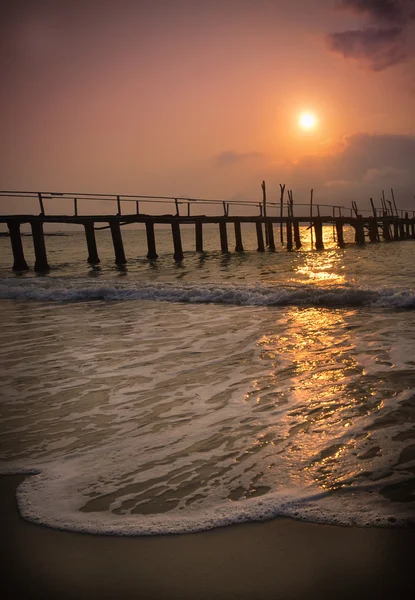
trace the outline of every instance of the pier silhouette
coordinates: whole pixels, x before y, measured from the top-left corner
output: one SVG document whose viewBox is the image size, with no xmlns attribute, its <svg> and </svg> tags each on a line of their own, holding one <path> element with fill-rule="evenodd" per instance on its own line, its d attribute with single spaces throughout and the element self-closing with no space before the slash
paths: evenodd
<svg viewBox="0 0 415 600">
<path fill-rule="evenodd" d="M 309 204 L 294 204 L 292 191 L 288 189 L 288 201 L 284 201 L 285 185 L 280 186 L 281 196 L 279 202 L 267 202 L 265 182 L 262 182 L 262 202 L 255 202 L 160 196 L 112 195 L 104 194 L 45 192 L 0 191 L 0 197 L 19 202 L 35 201 L 40 210 L 39 214 L 14 214 L 0 215 L 0 223 L 7 224 L 13 253 L 13 271 L 24 271 L 29 269 L 24 253 L 21 237 L 21 225 L 30 224 L 35 256 L 34 271 L 39 272 L 49 271 L 44 229 L 45 224 L 67 224 L 78 225 L 84 228 L 87 252 L 87 261 L 92 265 L 100 262 L 96 240 L 95 231 L 110 228 L 116 265 L 127 264 L 121 229 L 123 225 L 144 224 L 147 242 L 147 258 L 152 261 L 158 258 L 156 244 L 155 225 L 170 225 L 172 234 L 172 247 L 174 260 L 180 262 L 184 259 L 180 225 L 193 225 L 195 229 L 195 252 L 203 252 L 203 224 L 218 224 L 218 245 L 222 253 L 229 253 L 228 233 L 227 224 L 234 226 L 235 252 L 244 252 L 242 223 L 256 224 L 257 252 L 276 251 L 274 227 L 279 227 L 281 247 L 288 251 L 301 248 L 300 226 L 306 226 L 310 229 L 312 249 L 324 250 L 323 226 L 331 226 L 338 247 L 345 246 L 343 227 L 350 226 L 355 230 L 354 240 L 357 245 L 415 238 L 415 210 L 411 215 L 397 208 L 392 190 L 393 203 L 387 200 L 382 192 L 381 207 L 377 209 L 371 198 L 371 210 L 359 210 L 356 203 L 352 201 L 351 208 L 337 205 L 315 204 L 312 189 Z M 51 199 L 55 205 L 59 201 L 71 202 L 74 214 L 49 214 L 46 209 Z M 79 208 L 90 211 L 94 201 L 111 203 L 111 214 L 80 214 Z M 155 210 L 155 206 L 170 209 L 171 214 L 151 214 L 142 211 L 143 206 Z M 196 207 L 208 206 L 218 213 L 210 215 L 192 214 Z M 237 214 L 242 211 L 253 210 L 255 214 Z M 277 209 L 278 215 L 271 215 L 272 209 Z"/>
</svg>

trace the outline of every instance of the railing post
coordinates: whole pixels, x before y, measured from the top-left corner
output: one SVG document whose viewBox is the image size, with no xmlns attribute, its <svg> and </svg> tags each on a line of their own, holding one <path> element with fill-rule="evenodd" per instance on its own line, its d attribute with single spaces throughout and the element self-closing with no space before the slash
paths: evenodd
<svg viewBox="0 0 415 600">
<path fill-rule="evenodd" d="M 38 196 L 40 207 L 40 216 L 44 216 L 45 214 L 43 200 L 42 194 L 39 191 Z"/>
<path fill-rule="evenodd" d="M 121 204 L 120 197 L 121 196 L 117 195 L 117 216 L 121 216 Z"/>
</svg>

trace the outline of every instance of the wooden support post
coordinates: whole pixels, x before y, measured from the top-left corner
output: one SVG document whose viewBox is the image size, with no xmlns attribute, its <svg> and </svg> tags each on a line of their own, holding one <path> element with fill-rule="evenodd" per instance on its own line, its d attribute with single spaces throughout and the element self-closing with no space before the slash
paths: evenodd
<svg viewBox="0 0 415 600">
<path fill-rule="evenodd" d="M 401 217 L 399 220 L 399 238 L 400 240 L 405 239 L 406 235 L 405 230 L 405 224 L 403 219 Z"/>
<path fill-rule="evenodd" d="M 263 234 L 262 223 L 261 221 L 256 221 L 256 228 L 258 245 L 257 250 L 259 252 L 263 252 L 265 251 Z"/>
<path fill-rule="evenodd" d="M 299 223 L 297 220 L 293 220 L 294 239 L 295 243 L 296 249 L 300 249 L 302 246 L 301 240 Z"/>
<path fill-rule="evenodd" d="M 399 238 L 399 227 L 398 220 L 396 219 L 394 219 L 393 224 L 393 238 L 394 240 L 398 240 Z"/>
<path fill-rule="evenodd" d="M 391 236 L 389 222 L 386 218 L 387 217 L 383 216 L 382 225 L 382 234 L 383 238 L 385 241 L 389 241 L 391 240 Z"/>
<path fill-rule="evenodd" d="M 86 238 L 88 253 L 88 257 L 87 261 L 91 264 L 99 264 L 100 260 L 98 255 L 95 235 L 94 222 L 90 221 L 84 223 L 84 226 Z"/>
<path fill-rule="evenodd" d="M 275 251 L 275 243 L 274 236 L 273 225 L 272 221 L 268 220 L 265 223 L 266 234 L 266 238 L 268 245 L 269 250 L 271 251 Z"/>
<path fill-rule="evenodd" d="M 407 238 L 411 237 L 410 236 L 410 228 L 409 217 L 408 212 L 405 212 L 405 233 Z"/>
<path fill-rule="evenodd" d="M 39 221 L 31 221 L 30 223 L 32 231 L 33 241 L 35 253 L 35 265 L 34 270 L 37 272 L 47 272 L 50 268 L 47 261 L 47 257 L 44 237 L 43 226 L 43 222 Z"/>
<path fill-rule="evenodd" d="M 197 220 L 195 223 L 195 231 L 196 247 L 196 251 L 199 252 L 203 252 L 203 224 L 201 220 Z"/>
<path fill-rule="evenodd" d="M 378 236 L 377 219 L 374 217 L 369 217 L 368 220 L 368 227 L 369 239 L 371 243 L 374 243 L 378 242 Z"/>
<path fill-rule="evenodd" d="M 357 214 L 355 224 L 355 240 L 356 244 L 360 245 L 364 245 L 365 243 L 365 239 L 364 226 L 363 219 L 362 215 Z"/>
<path fill-rule="evenodd" d="M 147 258 L 151 260 L 159 258 L 156 251 L 156 247 L 154 227 L 154 220 L 150 221 L 146 221 L 145 224 L 146 228 L 147 244 L 148 249 Z"/>
<path fill-rule="evenodd" d="M 228 244 L 227 231 L 226 222 L 225 220 L 220 220 L 219 223 L 220 238 L 221 248 L 222 253 L 229 253 Z"/>
<path fill-rule="evenodd" d="M 410 227 L 411 225 L 411 238 L 415 238 L 415 221 L 413 218 L 411 221 Z"/>
<path fill-rule="evenodd" d="M 171 222 L 174 250 L 174 260 L 177 262 L 181 262 L 184 257 L 182 247 L 180 227 L 179 221 L 175 220 Z"/>
<path fill-rule="evenodd" d="M 293 243 L 292 224 L 292 220 L 289 218 L 287 218 L 286 224 L 287 244 L 287 251 L 292 251 L 293 247 Z"/>
<path fill-rule="evenodd" d="M 283 224 L 282 220 L 283 214 L 283 205 L 285 188 L 285 184 L 280 184 L 280 235 L 280 242 L 282 246 L 284 243 Z"/>
<path fill-rule="evenodd" d="M 109 222 L 113 243 L 115 255 L 115 263 L 118 265 L 123 265 L 127 263 L 125 256 L 122 237 L 121 232 L 120 225 L 119 221 L 115 219 L 111 219 Z"/>
<path fill-rule="evenodd" d="M 242 252 L 244 251 L 242 239 L 241 227 L 241 223 L 239 220 L 234 222 L 235 240 L 235 251 L 238 252 Z"/>
<path fill-rule="evenodd" d="M 337 241 L 337 245 L 341 248 L 343 248 L 345 244 L 344 242 L 343 227 L 343 222 L 339 220 L 336 220 L 336 229 Z"/>
<path fill-rule="evenodd" d="M 316 250 L 322 250 L 324 249 L 323 238 L 323 226 L 321 218 L 318 217 L 314 219 L 314 228 L 316 240 Z"/>
<path fill-rule="evenodd" d="M 261 185 L 263 198 L 263 216 L 267 218 L 266 201 L 267 203 L 266 190 L 266 185 L 265 181 L 262 181 Z M 266 223 L 265 224 L 265 243 L 268 247 L 269 246 L 269 242 L 268 231 Z M 275 249 L 275 245 L 274 243 L 274 247 Z"/>
<path fill-rule="evenodd" d="M 14 260 L 13 267 L 13 271 L 24 271 L 29 269 L 25 259 L 24 254 L 20 231 L 20 223 L 16 221 L 7 223 L 10 237 Z"/>
</svg>

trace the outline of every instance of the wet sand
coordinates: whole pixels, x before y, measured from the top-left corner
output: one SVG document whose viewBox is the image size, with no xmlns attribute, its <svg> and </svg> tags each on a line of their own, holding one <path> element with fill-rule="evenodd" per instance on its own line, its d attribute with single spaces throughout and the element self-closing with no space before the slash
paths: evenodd
<svg viewBox="0 0 415 600">
<path fill-rule="evenodd" d="M 168 599 L 172 600 L 293 599 L 332 599 L 360 597 L 366 600 L 393 597 L 404 599 L 413 597 L 413 561 L 415 554 L 415 529 L 395 530 L 346 528 L 313 524 L 284 519 L 239 525 L 196 534 L 129 538 L 89 535 L 55 530 L 26 522 L 18 513 L 15 496 L 16 487 L 24 478 L 20 476 L 1 476 L 0 481 L 0 514 L 2 582 L 2 600 L 41 598 L 47 600 Z"/>
</svg>

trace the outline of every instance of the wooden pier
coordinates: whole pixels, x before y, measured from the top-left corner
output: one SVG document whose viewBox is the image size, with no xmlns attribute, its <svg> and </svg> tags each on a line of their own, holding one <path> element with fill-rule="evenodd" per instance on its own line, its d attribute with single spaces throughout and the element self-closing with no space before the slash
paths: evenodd
<svg viewBox="0 0 415 600">
<path fill-rule="evenodd" d="M 410 217 L 408 212 L 387 210 L 383 203 L 381 210 L 376 210 L 372 201 L 372 215 L 365 216 L 358 211 L 356 204 L 352 203 L 349 216 L 344 214 L 348 209 L 344 207 L 312 204 L 310 214 L 294 217 L 292 193 L 284 215 L 283 203 L 265 203 L 265 196 L 262 203 L 236 202 L 182 198 L 130 196 L 110 196 L 94 194 L 68 194 L 0 191 L 0 196 L 16 199 L 36 199 L 40 208 L 40 214 L 20 214 L 0 215 L 0 223 L 7 224 L 13 255 L 13 271 L 25 271 L 29 268 L 25 258 L 21 237 L 21 225 L 30 224 L 35 256 L 34 271 L 45 272 L 50 269 L 46 250 L 44 224 L 69 224 L 82 226 L 85 232 L 87 260 L 91 265 L 100 263 L 95 233 L 99 229 L 110 228 L 116 265 L 123 265 L 127 263 L 121 230 L 122 226 L 130 224 L 144 224 L 147 242 L 147 258 L 155 261 L 158 257 L 156 245 L 155 225 L 170 225 L 172 234 L 172 246 L 174 261 L 183 261 L 183 251 L 180 225 L 193 225 L 195 229 L 195 252 L 204 252 L 203 237 L 203 225 L 215 223 L 218 227 L 218 246 L 222 253 L 229 253 L 228 224 L 234 228 L 235 252 L 244 252 L 242 229 L 241 225 L 245 223 L 256 224 L 257 252 L 276 251 L 274 228 L 278 227 L 283 248 L 288 251 L 301 248 L 300 226 L 307 226 L 311 235 L 311 248 L 324 251 L 323 226 L 330 226 L 338 246 L 344 247 L 344 226 L 351 226 L 355 231 L 354 242 L 360 245 L 382 241 L 402 240 L 415 237 L 415 212 Z M 116 203 L 117 214 L 79 215 L 79 202 L 87 200 L 112 201 Z M 140 212 L 140 204 L 144 202 L 174 203 L 175 214 L 152 215 Z M 46 214 L 45 202 L 60 199 L 73 202 L 74 215 L 58 215 Z M 190 215 L 194 204 L 222 205 L 223 214 L 215 216 L 205 215 Z M 247 205 L 258 210 L 258 215 L 230 215 L 230 207 L 241 206 L 246 210 Z M 121 214 L 126 203 L 134 205 L 134 213 Z M 280 215 L 271 216 L 269 208 L 278 204 Z M 179 214 L 184 204 L 185 214 Z M 295 205 L 297 209 L 309 205 Z"/>
</svg>

